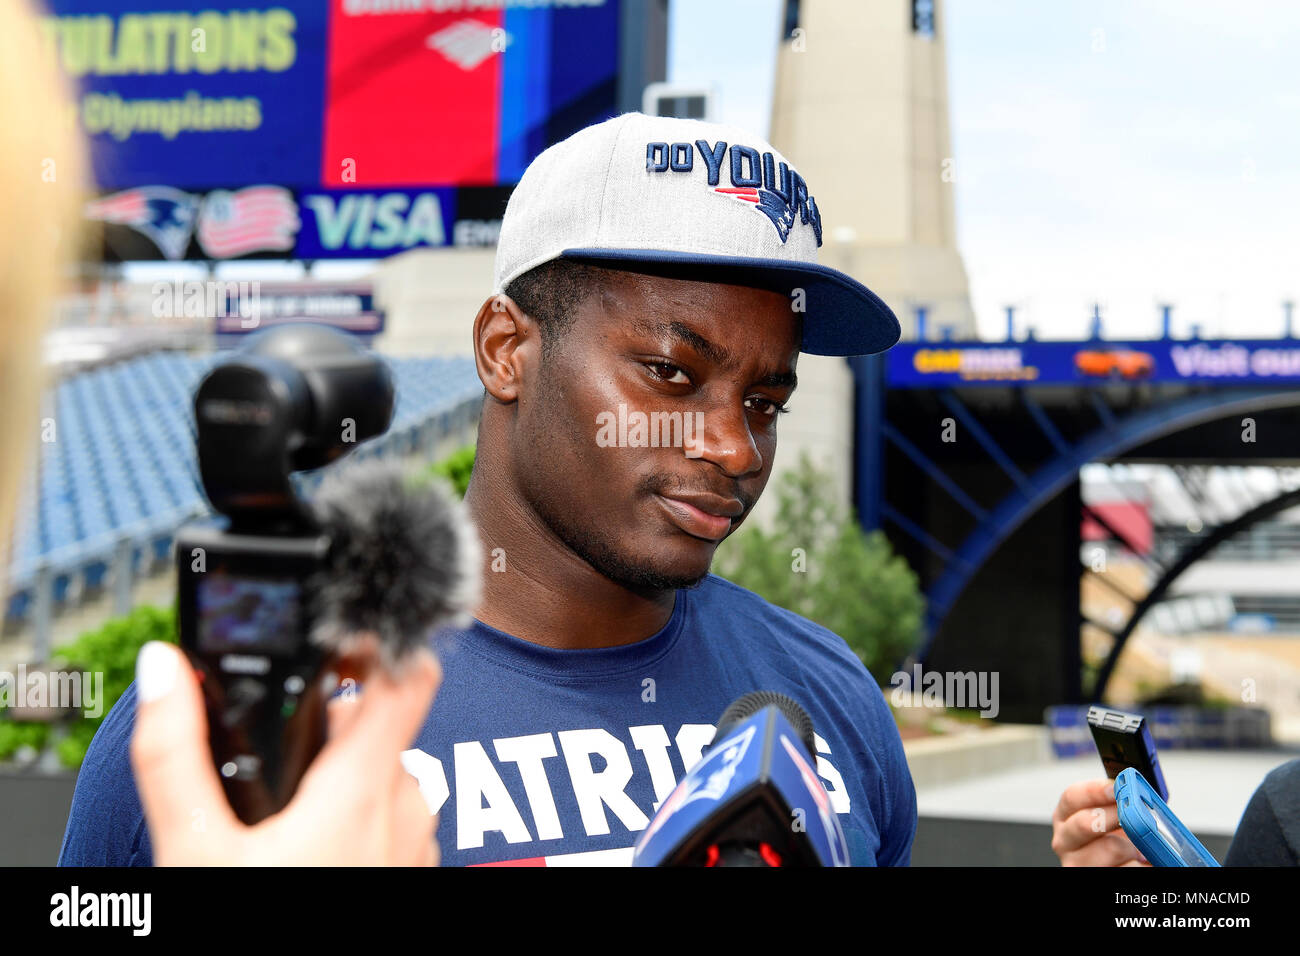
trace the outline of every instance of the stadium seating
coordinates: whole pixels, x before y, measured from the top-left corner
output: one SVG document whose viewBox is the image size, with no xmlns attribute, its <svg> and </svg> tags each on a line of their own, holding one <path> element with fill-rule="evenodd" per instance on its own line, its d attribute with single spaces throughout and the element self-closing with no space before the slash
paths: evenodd
<svg viewBox="0 0 1300 956">
<path fill-rule="evenodd" d="M 45 430 L 37 459 L 29 468 L 15 529 L 5 617 L 22 619 L 30 612 L 39 575 L 51 575 L 54 602 L 62 602 L 73 585 L 100 587 L 118 549 L 131 548 L 131 567 L 143 559 L 159 560 L 168 552 L 173 534 L 182 523 L 208 511 L 197 468 L 191 396 L 200 378 L 220 357 L 157 352 L 68 377 L 49 391 L 42 414 Z M 471 358 L 388 358 L 397 386 L 397 404 L 389 432 L 358 447 L 354 455 L 412 454 L 475 420 L 482 389 Z"/>
</svg>

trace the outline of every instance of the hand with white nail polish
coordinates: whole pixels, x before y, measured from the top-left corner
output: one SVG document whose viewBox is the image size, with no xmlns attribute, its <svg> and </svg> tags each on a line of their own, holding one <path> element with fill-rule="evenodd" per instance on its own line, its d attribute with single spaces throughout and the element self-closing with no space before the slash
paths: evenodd
<svg viewBox="0 0 1300 956">
<path fill-rule="evenodd" d="M 198 680 L 183 653 L 173 645 L 155 641 L 144 646 L 136 662 L 137 710 L 130 757 L 157 865 L 437 865 L 439 851 L 433 836 L 438 823 L 419 793 L 416 781 L 401 767 L 400 758 L 425 719 L 442 675 L 435 658 L 425 649 L 415 654 L 399 676 L 387 673 L 378 663 L 377 642 L 363 637 L 347 663 L 361 675 L 358 693 L 330 702 L 328 743 L 311 765 L 286 809 L 251 827 L 239 820 L 225 799 L 208 743 L 206 715 Z"/>
</svg>

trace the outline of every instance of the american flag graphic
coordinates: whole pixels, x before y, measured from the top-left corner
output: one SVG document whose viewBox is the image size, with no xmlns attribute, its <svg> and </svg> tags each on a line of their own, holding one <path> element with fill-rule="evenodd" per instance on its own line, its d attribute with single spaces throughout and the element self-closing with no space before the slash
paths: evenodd
<svg viewBox="0 0 1300 956">
<path fill-rule="evenodd" d="M 301 223 L 296 203 L 290 190 L 275 186 L 255 186 L 233 191 L 220 190 L 209 193 L 205 198 L 199 212 L 196 236 L 205 254 L 212 258 L 231 258 L 259 251 L 284 251 L 293 249 Z"/>
</svg>

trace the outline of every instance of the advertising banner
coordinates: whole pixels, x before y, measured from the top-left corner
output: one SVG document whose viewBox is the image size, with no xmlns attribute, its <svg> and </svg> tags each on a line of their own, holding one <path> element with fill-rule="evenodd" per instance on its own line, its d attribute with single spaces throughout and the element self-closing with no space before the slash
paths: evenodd
<svg viewBox="0 0 1300 956">
<path fill-rule="evenodd" d="M 493 245 L 509 191 L 537 152 L 617 110 L 620 0 L 258 0 L 236 5 L 167 0 L 53 0 L 44 28 L 76 90 L 76 117 L 91 144 L 94 176 L 102 194 L 87 207 L 86 216 L 104 226 L 105 254 L 109 260 L 172 259 L 383 257 L 415 247 Z"/>
<path fill-rule="evenodd" d="M 267 183 L 293 188 L 315 184 L 321 143 L 327 17 L 321 0 L 278 0 L 273 4 L 205 4 L 188 13 L 175 10 L 187 4 L 164 0 L 55 0 L 44 27 L 64 69 L 78 87 L 76 106 L 79 121 L 91 144 L 95 181 L 108 192 L 141 186 L 167 186 L 180 189 L 230 187 Z"/>
<path fill-rule="evenodd" d="M 1110 341 L 1042 341 L 966 344 L 958 343 L 901 343 L 886 353 L 888 385 L 898 388 L 1023 384 L 1068 384 L 1101 385 L 1123 382 L 1197 383 L 1227 385 L 1267 385 L 1300 382 L 1300 340 L 1161 340 L 1125 343 Z"/>
</svg>

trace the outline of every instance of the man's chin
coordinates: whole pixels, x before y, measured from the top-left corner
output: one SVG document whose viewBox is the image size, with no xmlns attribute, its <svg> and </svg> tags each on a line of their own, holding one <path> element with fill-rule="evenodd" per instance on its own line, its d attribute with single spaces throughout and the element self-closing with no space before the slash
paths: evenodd
<svg viewBox="0 0 1300 956">
<path fill-rule="evenodd" d="M 627 589 L 641 593 L 661 592 L 698 587 L 708 575 L 718 543 L 693 537 L 687 545 L 682 539 L 689 537 L 678 530 L 665 541 L 657 529 L 622 536 L 617 542 L 585 529 L 574 528 L 558 522 L 548 522 L 569 548 L 602 576 Z M 648 541 L 655 543 L 655 550 L 648 555 L 644 545 Z"/>
<path fill-rule="evenodd" d="M 699 587 L 710 571 L 712 554 L 705 563 L 696 558 L 692 560 L 676 561 L 665 560 L 647 561 L 644 555 L 625 555 L 607 552 L 602 554 L 585 556 L 589 563 L 604 576 L 630 590 L 641 592 L 658 592 Z"/>
<path fill-rule="evenodd" d="M 601 569 L 605 576 L 631 590 L 640 591 L 663 591 L 695 588 L 701 584 L 710 572 L 707 566 L 702 570 L 686 572 L 680 567 L 668 568 L 628 564 L 617 568 Z"/>
</svg>

